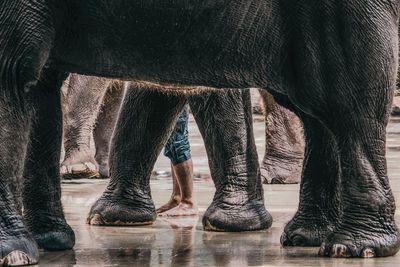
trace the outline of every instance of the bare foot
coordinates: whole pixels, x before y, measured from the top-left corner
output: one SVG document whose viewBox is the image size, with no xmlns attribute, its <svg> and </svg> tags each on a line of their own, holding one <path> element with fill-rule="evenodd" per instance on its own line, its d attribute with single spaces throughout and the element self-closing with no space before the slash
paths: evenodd
<svg viewBox="0 0 400 267">
<path fill-rule="evenodd" d="M 156 210 L 157 214 L 162 213 L 166 211 L 170 210 L 178 206 L 181 201 L 181 197 L 177 196 L 173 196 L 175 197 L 171 197 L 171 199 L 164 205 L 160 207 Z"/>
<path fill-rule="evenodd" d="M 193 204 L 192 204 L 181 202 L 175 207 L 164 212 L 159 213 L 158 216 L 190 216 L 197 215 L 198 213 L 197 207 Z"/>
</svg>

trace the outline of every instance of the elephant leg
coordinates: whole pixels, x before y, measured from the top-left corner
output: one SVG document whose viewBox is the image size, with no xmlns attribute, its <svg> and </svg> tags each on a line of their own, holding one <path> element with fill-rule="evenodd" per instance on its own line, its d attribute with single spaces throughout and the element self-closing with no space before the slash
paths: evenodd
<svg viewBox="0 0 400 267">
<path fill-rule="evenodd" d="M 244 231 L 265 229 L 271 226 L 272 218 L 265 208 L 258 160 L 253 133 L 251 107 L 249 90 L 219 90 L 221 91 L 201 94 L 190 98 L 190 106 L 206 145 L 211 173 L 216 189 L 213 201 L 203 216 L 203 225 L 205 230 L 224 231 Z"/>
<path fill-rule="evenodd" d="M 32 123 L 29 143 L 24 173 L 24 188 L 23 193 L 24 213 L 24 219 L 27 227 L 34 237 L 40 247 L 50 250 L 59 250 L 70 249 L 74 246 L 75 238 L 73 231 L 66 221 L 63 213 L 61 201 L 60 174 L 60 152 L 62 136 L 62 116 L 60 96 L 60 88 L 65 75 L 51 69 L 45 68 L 42 72 L 41 77 L 36 87 L 35 108 L 35 118 Z"/>
<path fill-rule="evenodd" d="M 41 1 L 2 1 L 0 5 L 0 37 L 0 120 L 1 124 L 0 131 L 0 257 L 0 263 L 4 266 L 13 266 L 33 264 L 37 263 L 39 259 L 39 253 L 37 244 L 33 237 L 28 231 L 23 220 L 21 208 L 22 185 L 25 159 L 27 155 L 27 150 L 29 139 L 30 128 L 35 109 L 32 99 L 35 90 L 35 86 L 40 76 L 41 71 L 47 60 L 50 52 L 54 30 L 51 25 L 43 23 L 48 18 L 44 17 L 48 9 Z M 35 27 L 35 31 L 30 30 Z"/>
<path fill-rule="evenodd" d="M 0 120 L 2 124 L 0 132 L 0 167 L 1 165 L 0 174 L 0 262 L 7 266 L 33 264 L 37 263 L 39 259 L 39 253 L 37 244 L 32 236 L 28 231 L 24 224 L 21 212 L 21 194 L 23 167 L 27 148 L 29 132 L 30 119 L 32 114 L 31 108 L 27 102 L 20 98 L 21 95 L 10 90 L 5 89 L 3 81 L 1 85 L 2 95 L 0 102 Z"/>
<path fill-rule="evenodd" d="M 301 174 L 304 151 L 304 139 L 302 126 L 298 117 L 292 112 L 277 104 L 274 100 L 273 96 L 264 90 L 259 90 L 263 100 L 265 117 L 265 153 L 261 168 L 261 177 L 264 183 L 282 183 L 284 184 L 299 183 L 301 178 Z"/>
<path fill-rule="evenodd" d="M 367 102 L 365 106 L 374 109 L 373 113 L 367 109 L 363 109 L 353 114 L 349 113 L 346 118 L 338 117 L 336 122 L 328 125 L 333 133 L 338 147 L 341 171 L 340 175 L 341 199 L 340 219 L 332 230 L 326 237 L 320 248 L 320 255 L 335 257 L 377 257 L 394 255 L 400 248 L 400 235 L 394 219 L 395 207 L 395 201 L 389 183 L 385 154 L 385 145 L 387 118 L 390 112 L 392 91 L 389 87 L 374 94 L 370 91 L 372 98 L 362 97 L 363 101 Z"/>
<path fill-rule="evenodd" d="M 172 131 L 175 122 L 187 101 L 187 97 L 183 95 L 171 95 L 155 90 L 138 90 L 133 84 L 127 86 L 110 149 L 109 163 L 110 167 L 110 182 L 102 196 L 92 207 L 87 220 L 90 225 L 135 225 L 152 223 L 156 218 L 156 213 L 153 201 L 152 201 L 149 182 L 152 170 L 158 156 Z"/>
<path fill-rule="evenodd" d="M 111 81 L 107 79 L 98 77 L 92 77 L 75 74 L 71 74 L 69 78 L 64 84 L 62 89 L 63 95 L 62 99 L 63 107 L 64 134 L 63 136 L 65 152 L 64 160 L 61 164 L 61 172 L 64 178 L 69 178 L 94 177 L 98 176 L 98 166 L 94 157 L 93 153 L 90 148 L 90 140 L 98 111 L 100 107 L 102 99 Z"/>
<path fill-rule="evenodd" d="M 288 90 L 289 97 L 297 107 L 320 122 L 331 132 L 337 146 L 336 156 L 339 160 L 339 170 L 336 180 L 339 187 L 338 194 L 340 201 L 337 211 L 338 220 L 333 222 L 333 228 L 325 237 L 320 248 L 320 255 L 335 257 L 377 257 L 394 255 L 400 248 L 399 232 L 394 220 L 395 202 L 389 183 L 385 154 L 386 128 L 389 118 L 397 72 L 398 42 L 398 17 L 393 8 L 374 9 L 374 13 L 363 12 L 362 17 L 356 10 L 366 10 L 374 7 L 373 2 L 341 2 L 337 7 L 344 11 L 339 14 L 334 10 L 326 10 L 325 16 L 332 18 L 331 21 L 314 21 L 314 15 L 299 17 L 294 30 L 300 35 L 293 44 L 293 83 L 294 88 Z M 312 5 L 303 5 L 301 10 L 307 14 L 314 14 L 318 16 L 323 4 L 316 2 Z M 318 33 L 328 30 L 333 34 L 328 39 Z M 336 187 L 327 185 L 331 195 Z"/>
<path fill-rule="evenodd" d="M 124 87 L 122 82 L 112 82 L 109 86 L 103 98 L 99 113 L 98 112 L 96 123 L 93 131 L 93 135 L 96 151 L 95 155 L 95 159 L 99 167 L 99 171 L 100 177 L 109 177 L 109 168 L 108 164 L 109 148 L 112 135 L 114 130 L 124 93 Z"/>
<path fill-rule="evenodd" d="M 338 212 L 340 203 L 337 178 L 339 173 L 339 160 L 337 154 L 337 144 L 331 132 L 327 129 L 317 120 L 301 112 L 299 114 L 304 126 L 305 140 L 305 153 L 300 190 L 300 197 L 298 210 L 292 220 L 287 224 L 281 237 L 281 242 L 283 246 L 320 246 L 328 232 L 332 230 L 334 223 L 338 221 Z"/>
<path fill-rule="evenodd" d="M 33 237 L 26 228 L 21 213 L 21 192 L 24 161 L 26 155 L 29 133 L 30 119 L 33 114 L 30 103 L 21 97 L 26 97 L 25 92 L 14 92 L 11 87 L 6 87 L 4 81 L 1 80 L 0 89 L 3 95 L 0 99 L 0 119 L 1 123 L 0 136 L 0 167 L 1 165 L 0 174 L 0 262 L 7 266 L 12 266 L 34 264 L 38 262 L 39 258 L 39 254 L 38 247 Z"/>
<path fill-rule="evenodd" d="M 331 126 L 338 147 L 341 170 L 340 180 L 341 184 L 341 214 L 340 219 L 333 229 L 327 236 L 321 246 L 320 255 L 335 257 L 377 257 L 394 255 L 400 248 L 399 232 L 394 220 L 395 202 L 389 183 L 386 164 L 385 151 L 386 122 L 375 115 L 381 112 L 376 109 L 376 113 L 370 113 L 366 110 L 359 113 L 348 114 L 348 118 L 340 119 L 340 125 Z M 374 96 L 366 106 L 373 107 L 372 102 L 385 102 L 385 98 L 391 98 L 381 92 L 384 97 Z M 390 114 L 390 104 L 386 102 L 386 110 L 381 113 Z M 392 90 L 384 90 L 391 94 Z M 368 118 L 364 112 L 368 112 Z"/>
</svg>

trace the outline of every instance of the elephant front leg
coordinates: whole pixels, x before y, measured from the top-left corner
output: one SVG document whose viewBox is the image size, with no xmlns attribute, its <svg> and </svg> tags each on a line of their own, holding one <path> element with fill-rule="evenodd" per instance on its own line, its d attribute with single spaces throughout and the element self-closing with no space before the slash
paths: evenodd
<svg viewBox="0 0 400 267">
<path fill-rule="evenodd" d="M 118 119 L 110 149 L 109 161 L 110 165 L 110 182 L 102 196 L 92 207 L 87 220 L 90 225 L 136 225 L 152 223 L 156 218 L 156 211 L 151 197 L 149 181 L 152 169 L 163 146 L 166 142 L 176 120 L 187 100 L 185 96 L 175 96 L 153 90 L 140 90 L 131 85 L 127 87 Z"/>
<path fill-rule="evenodd" d="M 190 105 L 206 145 L 211 174 L 216 187 L 216 191 L 213 201 L 203 216 L 203 225 L 205 230 L 224 231 L 244 231 L 265 229 L 270 227 L 272 223 L 272 218 L 265 208 L 258 160 L 253 133 L 251 107 L 249 90 L 221 90 L 217 92 L 207 93 L 190 98 Z"/>
<path fill-rule="evenodd" d="M 398 15 L 391 6 L 386 6 L 381 9 L 376 8 L 376 2 L 341 2 L 340 6 L 344 12 L 339 15 L 334 10 L 327 10 L 326 15 L 341 23 L 322 22 L 322 24 L 313 20 L 324 4 L 315 2 L 311 5 L 302 5 L 311 15 L 298 20 L 297 29 L 300 37 L 293 41 L 295 57 L 290 64 L 293 69 L 293 88 L 287 91 L 294 105 L 317 120 L 331 133 L 337 149 L 332 150 L 334 155 L 330 159 L 337 159 L 339 169 L 336 180 L 339 190 L 330 183 L 326 184 L 326 191 L 333 195 L 337 194 L 339 205 L 336 209 L 336 220 L 321 244 L 320 255 L 335 257 L 369 257 L 394 255 L 400 248 L 399 232 L 394 219 L 395 207 L 394 198 L 389 183 L 385 154 L 386 128 L 388 122 L 397 72 L 398 38 Z M 321 29 L 330 30 L 330 43 L 324 41 L 326 37 L 319 34 Z M 359 21 L 360 13 L 354 10 L 374 9 L 374 13 L 362 12 L 363 21 Z M 315 166 L 325 158 L 313 158 Z M 352 51 L 349 53 L 335 52 L 333 51 Z M 325 142 L 332 142 L 330 137 Z M 346 38 L 341 37 L 345 32 Z M 315 206 L 321 205 L 316 201 Z M 322 168 L 321 173 L 326 173 Z"/>
<path fill-rule="evenodd" d="M 25 177 L 23 194 L 24 206 L 24 217 L 27 227 L 33 235 L 40 247 L 50 250 L 59 250 L 70 249 L 74 246 L 75 240 L 74 232 L 67 223 L 64 216 L 61 202 L 60 173 L 59 165 L 62 134 L 62 116 L 60 100 L 60 87 L 65 75 L 50 69 L 44 69 L 35 91 L 35 119 L 33 120 L 28 149 L 28 153 L 25 165 L 24 177 Z"/>
<path fill-rule="evenodd" d="M 303 113 L 299 113 L 303 122 L 306 141 L 304 163 L 300 191 L 300 197 L 298 210 L 292 220 L 288 222 L 281 237 L 281 244 L 284 246 L 319 246 L 329 231 L 333 229 L 334 223 L 338 221 L 339 199 L 338 182 L 339 160 L 337 156 L 337 146 L 332 134 L 317 120 Z"/>
<path fill-rule="evenodd" d="M 301 178 L 302 167 L 304 151 L 304 139 L 302 126 L 298 117 L 293 113 L 276 103 L 272 95 L 265 90 L 260 89 L 259 91 L 264 103 L 265 123 L 265 152 L 263 161 L 261 167 L 261 177 L 264 183 L 281 184 L 286 184 L 299 183 Z"/>
<path fill-rule="evenodd" d="M 320 255 L 335 257 L 378 257 L 394 255 L 400 249 L 400 235 L 394 219 L 395 207 L 395 201 L 389 183 L 387 172 L 385 153 L 385 145 L 386 127 L 385 120 L 374 118 L 367 118 L 362 114 L 351 114 L 345 119 L 340 118 L 340 127 L 336 126 L 335 137 L 338 143 L 341 169 L 341 219 L 325 239 L 320 248 Z M 386 114 L 388 114 L 390 105 L 386 104 Z M 370 99 L 379 103 L 378 97 Z"/>
</svg>

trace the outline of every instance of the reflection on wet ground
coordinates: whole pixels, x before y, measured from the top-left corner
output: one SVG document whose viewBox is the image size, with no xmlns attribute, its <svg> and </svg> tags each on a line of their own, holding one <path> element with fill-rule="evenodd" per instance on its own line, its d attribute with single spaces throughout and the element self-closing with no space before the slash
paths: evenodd
<svg viewBox="0 0 400 267">
<path fill-rule="evenodd" d="M 286 222 L 291 218 L 297 207 L 299 185 L 264 185 L 266 204 L 268 210 L 272 213 L 274 220 L 272 228 L 266 231 L 235 233 L 203 232 L 201 222 L 201 217 L 211 201 L 215 190 L 209 176 L 204 147 L 195 124 L 191 120 L 190 131 L 196 176 L 195 183 L 195 196 L 201 216 L 181 218 L 158 218 L 154 225 L 135 227 L 100 227 L 86 225 L 85 220 L 90 207 L 103 191 L 109 180 L 67 180 L 63 182 L 63 201 L 67 219 L 75 231 L 77 240 L 74 250 L 59 252 L 41 252 L 40 266 L 215 266 L 360 266 L 400 266 L 400 253 L 395 257 L 371 259 L 338 259 L 322 258 L 317 256 L 318 248 L 281 248 L 279 241 L 280 235 Z M 397 203 L 400 203 L 400 119 L 393 119 L 388 128 L 387 150 L 389 174 Z M 168 200 L 172 189 L 171 177 L 166 174 L 164 178 L 156 175 L 151 181 L 152 193 L 156 206 L 163 204 Z M 264 151 L 263 146 L 263 123 L 256 119 L 255 127 L 256 141 L 260 152 Z M 169 162 L 161 156 L 156 166 L 156 170 L 169 172 Z M 399 220 L 399 212 L 395 218 Z"/>
</svg>

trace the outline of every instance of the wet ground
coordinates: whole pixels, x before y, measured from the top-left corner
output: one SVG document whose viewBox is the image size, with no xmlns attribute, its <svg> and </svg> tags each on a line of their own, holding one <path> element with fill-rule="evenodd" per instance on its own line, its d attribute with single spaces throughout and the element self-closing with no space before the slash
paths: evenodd
<svg viewBox="0 0 400 267">
<path fill-rule="evenodd" d="M 322 258 L 317 256 L 318 248 L 281 248 L 279 241 L 280 236 L 286 222 L 292 217 L 297 207 L 299 191 L 299 185 L 264 185 L 266 206 L 274 218 L 273 226 L 269 230 L 256 232 L 228 233 L 203 232 L 201 222 L 201 216 L 211 202 L 214 192 L 214 187 L 209 175 L 204 145 L 192 117 L 190 127 L 190 138 L 195 169 L 195 197 L 201 215 L 193 218 L 163 219 L 159 218 L 152 226 L 130 227 L 106 227 L 90 226 L 85 224 L 86 216 L 91 206 L 100 195 L 109 180 L 65 180 L 62 185 L 63 191 L 63 201 L 67 219 L 76 233 L 76 244 L 73 250 L 64 252 L 41 252 L 40 266 L 204 266 L 362 266 L 400 266 L 400 253 L 394 257 L 371 259 L 338 259 Z M 400 119 L 392 119 L 388 129 L 387 151 L 389 175 L 397 203 L 400 203 Z M 151 184 L 153 198 L 157 207 L 168 200 L 172 190 L 169 161 L 161 155 L 157 162 Z M 255 131 L 257 147 L 261 159 L 264 149 L 264 125 L 260 116 L 255 116 Z M 399 220 L 399 211 L 395 219 Z"/>
</svg>

